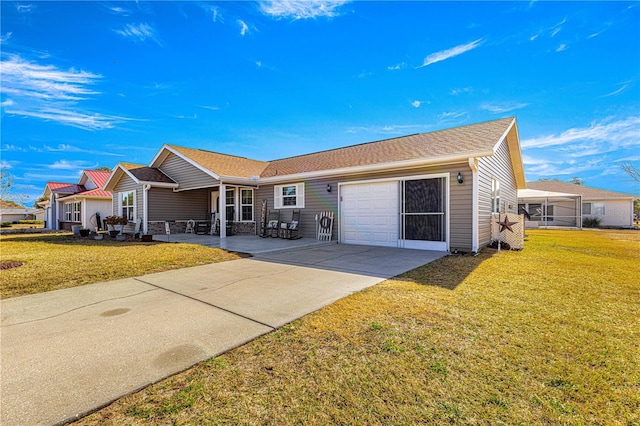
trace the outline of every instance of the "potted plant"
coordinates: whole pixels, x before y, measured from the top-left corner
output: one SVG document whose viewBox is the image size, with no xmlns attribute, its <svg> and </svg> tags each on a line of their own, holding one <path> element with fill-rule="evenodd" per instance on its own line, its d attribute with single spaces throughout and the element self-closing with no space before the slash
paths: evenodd
<svg viewBox="0 0 640 426">
<path fill-rule="evenodd" d="M 87 237 L 89 234 L 90 230 L 86 228 L 80 228 L 79 231 L 80 236 L 83 237 Z"/>
<path fill-rule="evenodd" d="M 122 232 L 123 228 L 128 222 L 127 218 L 114 215 L 106 216 L 105 220 L 109 228 L 109 233 L 111 237 L 115 237 L 117 235 Z M 118 231 L 115 227 L 120 224 L 120 228 Z"/>
</svg>

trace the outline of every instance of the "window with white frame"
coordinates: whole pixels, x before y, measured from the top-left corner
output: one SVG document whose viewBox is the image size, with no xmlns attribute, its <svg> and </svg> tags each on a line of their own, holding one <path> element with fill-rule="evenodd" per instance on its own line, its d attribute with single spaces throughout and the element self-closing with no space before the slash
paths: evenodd
<svg viewBox="0 0 640 426">
<path fill-rule="evenodd" d="M 120 197 L 121 207 L 121 216 L 131 221 L 135 220 L 135 191 L 130 191 L 121 193 L 121 199 Z"/>
<path fill-rule="evenodd" d="M 276 209 L 287 208 L 304 208 L 304 183 L 296 183 L 298 184 L 278 185 L 274 187 L 274 204 Z"/>
<path fill-rule="evenodd" d="M 500 185 L 498 180 L 492 177 L 491 184 L 491 195 L 492 213 L 500 213 Z"/>
<path fill-rule="evenodd" d="M 605 202 L 589 202 L 582 204 L 582 214 L 584 215 L 605 216 Z"/>
<path fill-rule="evenodd" d="M 235 221 L 235 189 L 227 189 L 225 197 L 226 215 L 226 220 L 231 221 Z"/>
<path fill-rule="evenodd" d="M 74 204 L 70 202 L 64 204 L 64 220 L 68 222 L 72 221 L 73 205 Z"/>
<path fill-rule="evenodd" d="M 241 189 L 240 194 L 241 214 L 240 221 L 253 221 L 253 189 Z"/>
<path fill-rule="evenodd" d="M 73 205 L 73 210 L 72 221 L 75 222 L 81 222 L 81 202 L 74 202 Z"/>
</svg>

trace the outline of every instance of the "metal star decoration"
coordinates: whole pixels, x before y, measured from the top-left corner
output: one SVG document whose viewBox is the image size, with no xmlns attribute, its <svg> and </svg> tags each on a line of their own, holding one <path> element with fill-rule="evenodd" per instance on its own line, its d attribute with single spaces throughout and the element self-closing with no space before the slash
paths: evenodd
<svg viewBox="0 0 640 426">
<path fill-rule="evenodd" d="M 500 228 L 500 232 L 502 232 L 506 229 L 513 233 L 512 225 L 514 225 L 518 223 L 518 222 L 510 222 L 508 216 L 505 216 L 505 218 L 503 222 L 499 222 Z"/>
</svg>

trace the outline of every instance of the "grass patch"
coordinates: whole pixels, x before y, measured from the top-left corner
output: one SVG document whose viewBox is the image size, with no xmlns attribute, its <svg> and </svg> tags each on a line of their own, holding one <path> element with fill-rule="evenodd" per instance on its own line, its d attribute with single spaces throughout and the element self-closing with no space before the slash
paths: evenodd
<svg viewBox="0 0 640 426">
<path fill-rule="evenodd" d="M 640 282 L 640 231 L 541 231 L 531 231 L 524 252 L 485 251 L 478 256 L 449 256 L 341 300 L 276 331 L 122 399 L 78 423 L 86 425 L 123 424 L 491 424 L 638 424 L 640 420 Z"/>
<path fill-rule="evenodd" d="M 0 277 L 0 294 L 5 298 L 77 286 L 92 283 L 217 262 L 239 258 L 238 256 L 223 250 L 190 244 L 119 242 L 107 240 L 99 241 L 75 238 L 68 234 L 64 235 L 57 234 L 41 235 L 0 235 L 0 262 L 24 262 L 20 267 L 3 270 Z"/>
</svg>

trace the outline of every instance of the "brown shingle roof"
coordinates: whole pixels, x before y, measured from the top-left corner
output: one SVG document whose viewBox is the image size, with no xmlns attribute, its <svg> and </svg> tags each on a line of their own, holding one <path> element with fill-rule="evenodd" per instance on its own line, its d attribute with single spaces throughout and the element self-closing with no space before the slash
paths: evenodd
<svg viewBox="0 0 640 426">
<path fill-rule="evenodd" d="M 194 149 L 171 145 L 167 145 L 171 148 L 220 176 L 228 176 L 244 178 L 250 178 L 253 176 L 259 176 L 269 163 L 250 159 L 247 158 L 224 154 L 198 149 Z"/>
<path fill-rule="evenodd" d="M 554 180 L 547 181 L 543 181 L 527 182 L 527 188 L 544 191 L 567 193 L 581 195 L 585 200 L 592 199 L 632 198 L 634 197 L 633 195 L 583 186 Z"/>
<path fill-rule="evenodd" d="M 489 151 L 496 145 L 512 123 L 514 118 L 503 119 L 438 131 L 401 137 L 356 145 L 304 155 L 272 161 L 261 174 L 262 178 L 275 176 L 370 165 L 410 160 L 424 158 L 434 158 L 453 155 Z"/>
<path fill-rule="evenodd" d="M 156 168 L 146 167 L 140 167 L 138 168 L 128 169 L 129 172 L 135 176 L 138 180 L 147 182 L 170 183 L 177 183 L 162 172 L 162 171 Z"/>
</svg>

